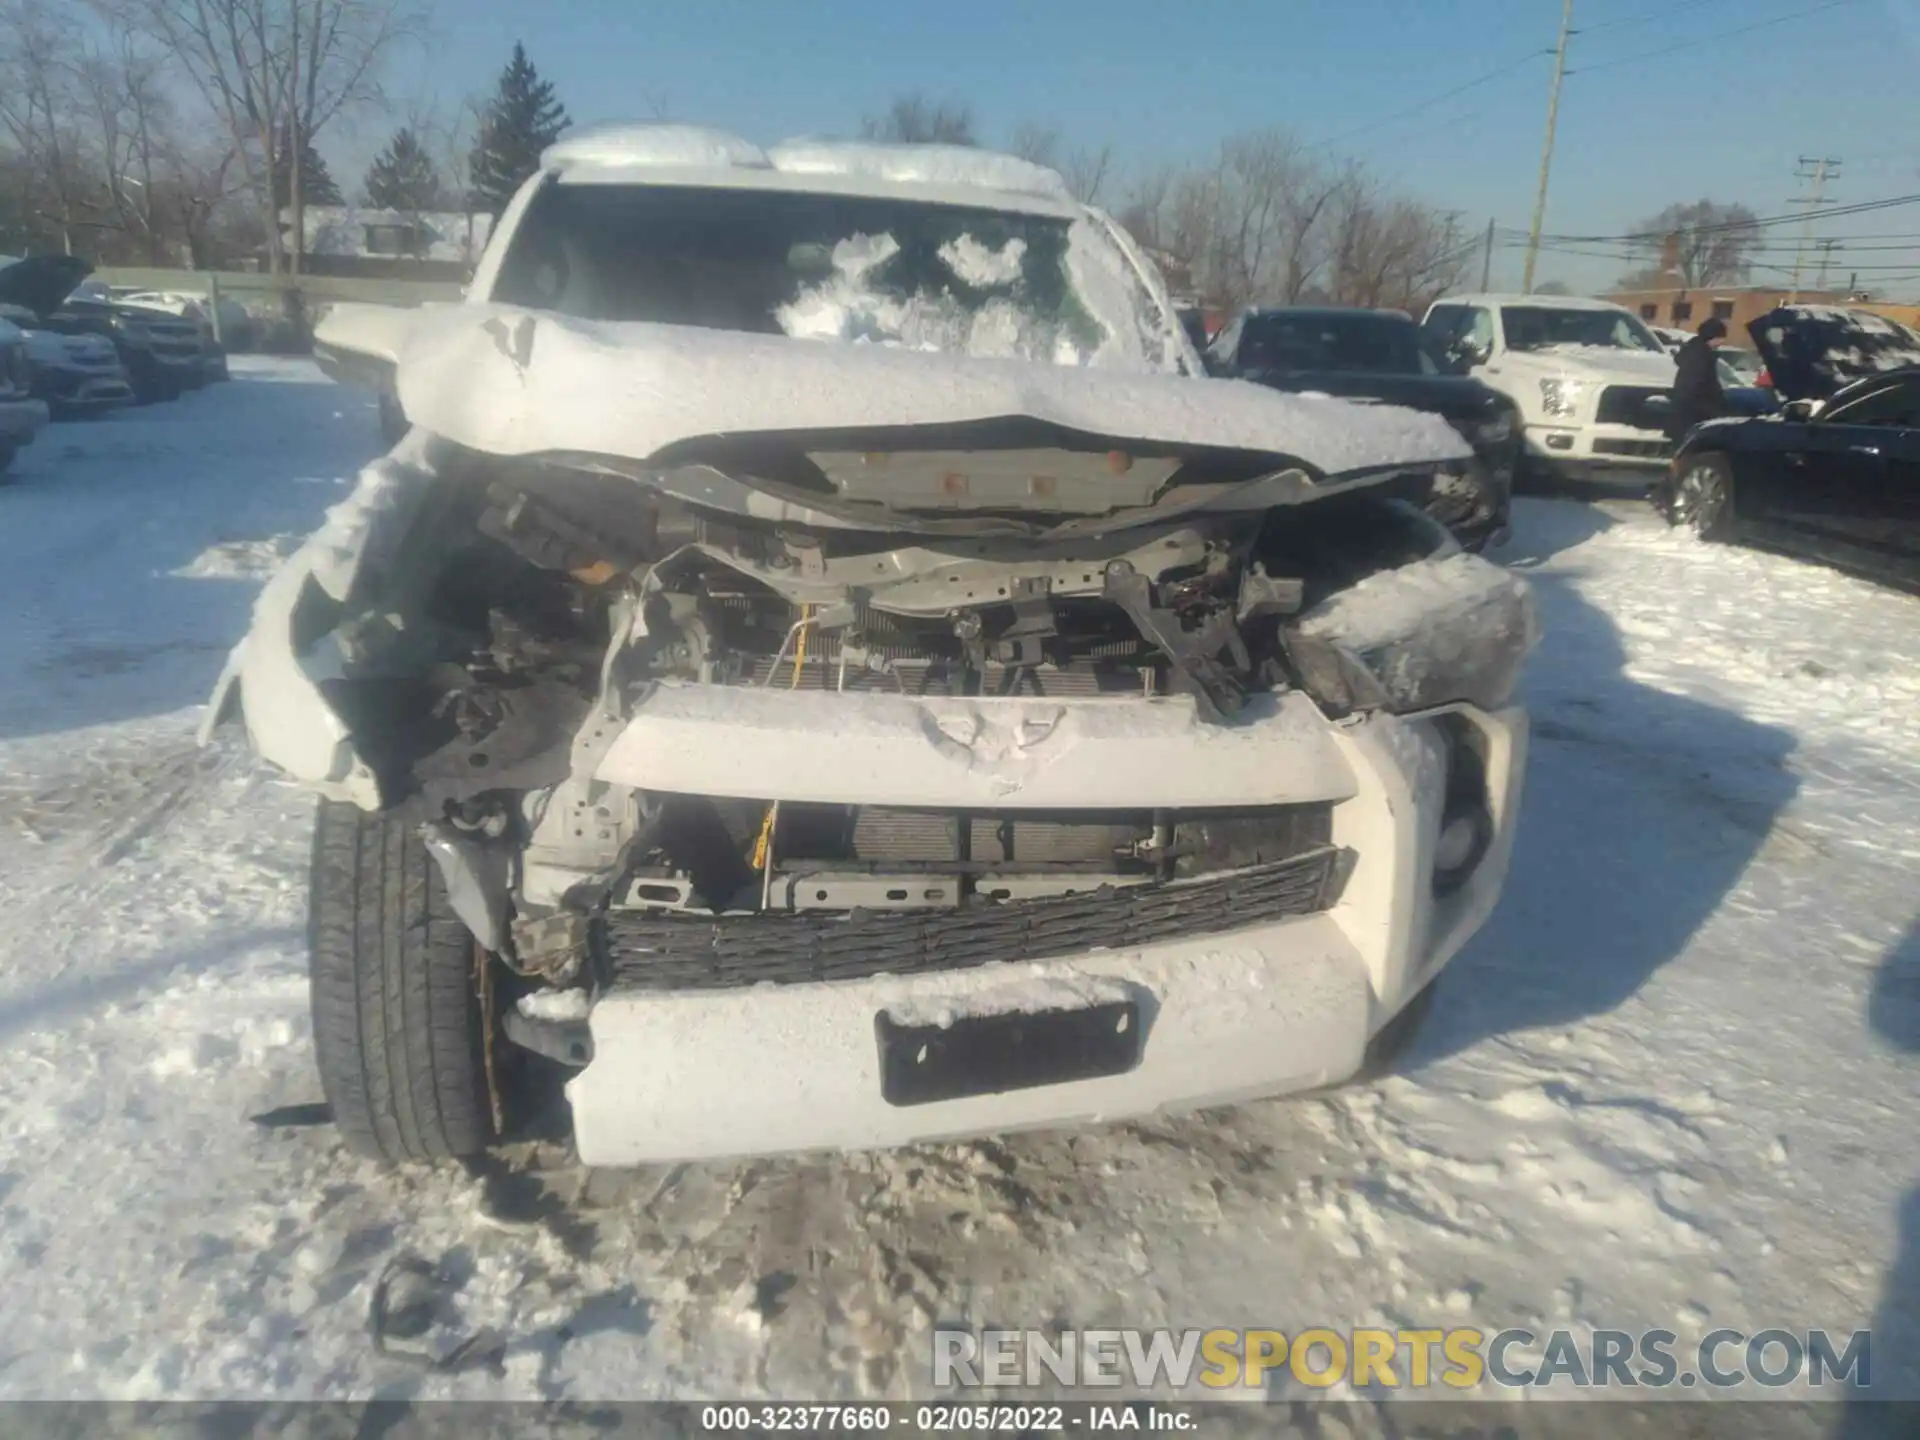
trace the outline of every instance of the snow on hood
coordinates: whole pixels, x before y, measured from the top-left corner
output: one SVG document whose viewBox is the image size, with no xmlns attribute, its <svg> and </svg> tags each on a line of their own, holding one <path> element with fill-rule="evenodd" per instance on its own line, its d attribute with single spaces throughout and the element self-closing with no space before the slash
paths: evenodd
<svg viewBox="0 0 1920 1440">
<path fill-rule="evenodd" d="M 1920 365 L 1920 334 L 1877 313 L 1824 306 L 1781 306 L 1749 323 L 1748 330 L 1767 365 L 1776 393 L 1787 399 L 1825 399 L 1847 384 L 1890 370 Z"/>
<path fill-rule="evenodd" d="M 1409 410 L 1276 392 L 1250 383 L 907 351 L 882 346 L 807 344 L 782 337 L 639 322 L 593 322 L 500 305 L 467 305 L 414 313 L 398 352 L 397 388 L 406 413 L 417 425 L 471 448 L 494 454 L 591 453 L 644 461 L 677 442 L 724 434 L 923 426 L 1024 417 L 1087 434 L 1159 444 L 1206 446 L 1288 456 L 1331 476 L 1413 466 L 1466 457 L 1468 446 L 1445 420 Z"/>
<path fill-rule="evenodd" d="M 1516 358 L 1529 359 L 1571 375 L 1610 381 L 1629 381 L 1670 387 L 1676 375 L 1676 362 L 1671 354 L 1613 346 L 1564 343 L 1511 352 Z"/>
</svg>

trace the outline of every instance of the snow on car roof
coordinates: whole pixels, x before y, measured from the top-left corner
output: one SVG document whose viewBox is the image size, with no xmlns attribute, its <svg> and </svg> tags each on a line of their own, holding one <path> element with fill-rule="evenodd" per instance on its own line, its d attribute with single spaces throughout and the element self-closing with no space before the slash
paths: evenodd
<svg viewBox="0 0 1920 1440">
<path fill-rule="evenodd" d="M 1625 308 L 1609 301 L 1586 297 L 1539 294 L 1497 293 L 1477 293 L 1446 296 L 1435 304 L 1450 305 L 1518 306 L 1583 310 L 1619 311 Z"/>
<path fill-rule="evenodd" d="M 621 123 L 580 131 L 550 146 L 542 155 L 542 167 L 570 183 L 647 183 L 918 197 L 943 203 L 990 203 L 997 207 L 1066 215 L 1079 209 L 1059 173 L 1019 158 L 971 147 L 793 139 L 766 150 L 735 134 L 707 127 L 666 123 Z"/>
</svg>

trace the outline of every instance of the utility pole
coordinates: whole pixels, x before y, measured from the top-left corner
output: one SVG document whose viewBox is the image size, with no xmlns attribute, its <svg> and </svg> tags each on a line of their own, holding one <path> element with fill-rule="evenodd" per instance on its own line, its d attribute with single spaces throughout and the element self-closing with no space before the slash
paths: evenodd
<svg viewBox="0 0 1920 1440">
<path fill-rule="evenodd" d="M 1828 287 L 1829 272 L 1833 251 L 1837 248 L 1843 248 L 1844 242 L 1838 239 L 1829 237 L 1821 239 L 1815 242 L 1821 253 L 1817 275 L 1817 287 L 1824 292 Z"/>
<path fill-rule="evenodd" d="M 1566 52 L 1570 35 L 1573 0 L 1563 0 L 1563 15 L 1555 56 L 1554 72 L 1550 93 L 1537 194 L 1525 259 L 1522 289 L 1524 293 L 1532 293 L 1544 219 L 1560 92 L 1565 72 Z"/>
<path fill-rule="evenodd" d="M 1842 160 L 1833 157 L 1813 158 L 1803 156 L 1798 159 L 1796 178 L 1811 184 L 1811 195 L 1791 199 L 1788 204 L 1806 206 L 1806 217 L 1803 224 L 1794 262 L 1789 303 L 1798 303 L 1800 282 L 1813 222 L 1821 205 L 1835 203 L 1822 197 L 1828 179 L 1838 179 Z"/>
<path fill-rule="evenodd" d="M 1487 226 L 1484 246 L 1481 282 L 1481 293 L 1487 293 L 1490 289 L 1490 280 L 1494 246 L 1495 220 L 1490 217 Z"/>
</svg>

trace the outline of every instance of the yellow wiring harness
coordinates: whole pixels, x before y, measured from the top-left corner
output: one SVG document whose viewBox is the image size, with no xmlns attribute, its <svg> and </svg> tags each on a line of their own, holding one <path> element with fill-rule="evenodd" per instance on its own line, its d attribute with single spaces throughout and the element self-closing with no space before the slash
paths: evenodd
<svg viewBox="0 0 1920 1440">
<path fill-rule="evenodd" d="M 768 863 L 770 846 L 779 804 L 773 802 L 768 807 L 754 845 L 751 861 L 752 868 L 757 872 L 764 870 Z M 790 689 L 798 690 L 807 651 L 807 642 L 813 611 L 811 603 L 802 606 Z"/>
</svg>

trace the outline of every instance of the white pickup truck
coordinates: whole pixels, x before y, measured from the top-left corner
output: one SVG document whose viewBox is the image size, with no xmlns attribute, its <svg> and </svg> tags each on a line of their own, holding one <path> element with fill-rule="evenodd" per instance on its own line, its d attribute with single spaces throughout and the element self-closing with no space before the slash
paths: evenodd
<svg viewBox="0 0 1920 1440">
<path fill-rule="evenodd" d="M 1672 356 L 1641 319 L 1622 307 L 1599 300 L 1558 296 L 1479 294 L 1445 298 L 1430 307 L 1423 325 L 1436 347 L 1469 374 L 1510 397 L 1520 409 L 1524 427 L 1523 465 L 1529 470 L 1565 478 L 1645 484 L 1660 474 L 1673 447 L 1666 430 L 1670 391 L 1677 370 Z"/>
</svg>

